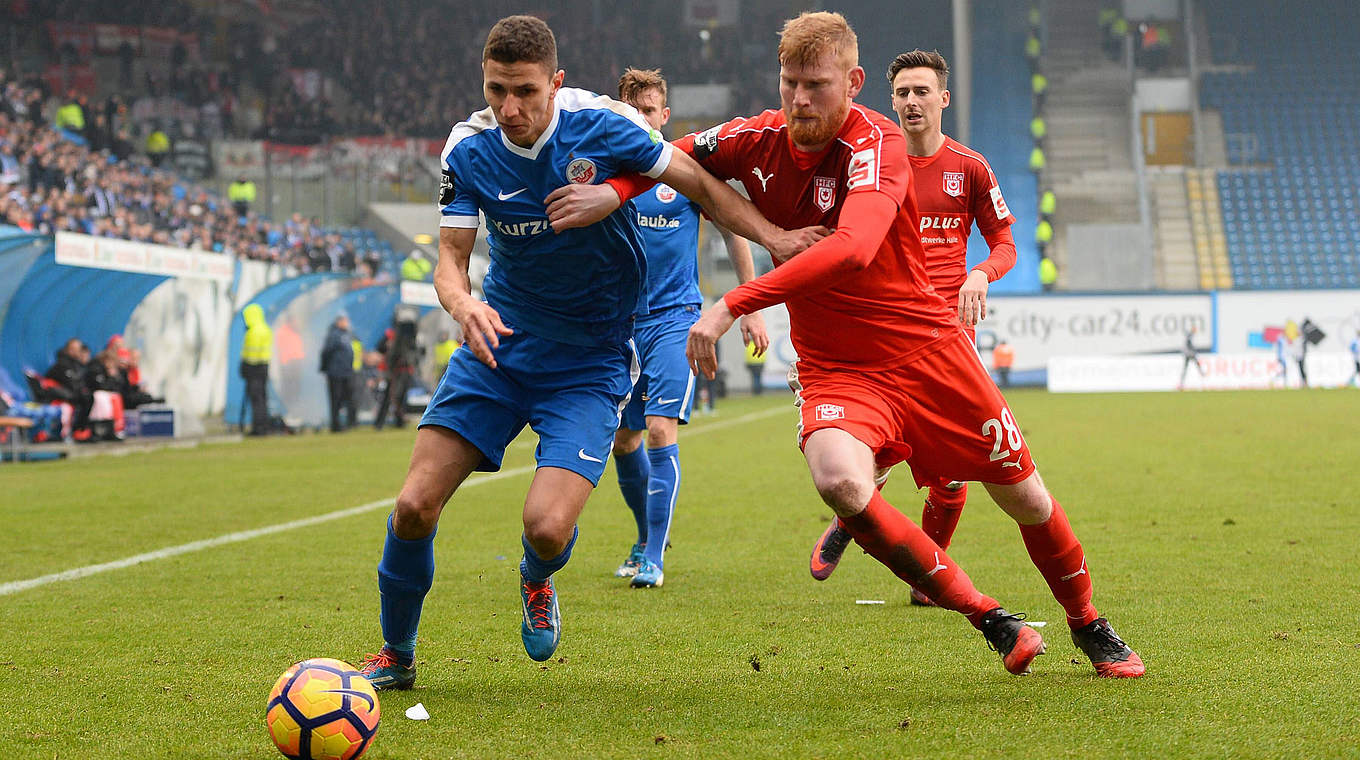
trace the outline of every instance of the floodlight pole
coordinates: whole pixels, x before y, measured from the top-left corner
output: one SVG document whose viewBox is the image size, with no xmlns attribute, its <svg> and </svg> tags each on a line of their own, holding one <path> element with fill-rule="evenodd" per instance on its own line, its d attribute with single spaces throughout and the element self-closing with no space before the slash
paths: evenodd
<svg viewBox="0 0 1360 760">
<path fill-rule="evenodd" d="M 972 57 L 971 18 L 971 0 L 952 0 L 953 32 L 954 52 L 949 82 L 951 93 L 950 107 L 956 112 L 955 129 L 956 139 L 965 144 L 969 144 L 971 140 L 971 61 Z"/>
</svg>

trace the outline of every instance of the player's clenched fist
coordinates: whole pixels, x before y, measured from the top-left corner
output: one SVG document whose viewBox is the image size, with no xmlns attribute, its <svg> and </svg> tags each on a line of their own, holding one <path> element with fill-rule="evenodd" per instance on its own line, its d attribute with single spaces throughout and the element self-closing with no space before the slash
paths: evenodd
<svg viewBox="0 0 1360 760">
<path fill-rule="evenodd" d="M 716 346 L 717 341 L 736 321 L 724 301 L 720 300 L 703 313 L 701 317 L 690 329 L 687 342 L 686 353 L 691 369 L 697 374 L 701 374 L 710 379 L 716 376 L 717 367 Z"/>
<path fill-rule="evenodd" d="M 450 310 L 451 316 L 460 324 L 466 345 L 481 362 L 492 368 L 497 366 L 493 351 L 499 346 L 499 336 L 509 336 L 514 332 L 504 325 L 497 311 L 485 302 L 469 297 L 459 299 Z"/>
<path fill-rule="evenodd" d="M 617 192 L 610 186 L 571 183 L 558 188 L 545 199 L 547 214 L 551 225 L 555 232 L 584 227 L 602 220 L 621 206 L 621 200 Z"/>
<path fill-rule="evenodd" d="M 792 230 L 782 231 L 773 238 L 767 248 L 774 259 L 781 262 L 786 261 L 831 234 L 833 231 L 823 226 L 812 226 Z"/>
</svg>

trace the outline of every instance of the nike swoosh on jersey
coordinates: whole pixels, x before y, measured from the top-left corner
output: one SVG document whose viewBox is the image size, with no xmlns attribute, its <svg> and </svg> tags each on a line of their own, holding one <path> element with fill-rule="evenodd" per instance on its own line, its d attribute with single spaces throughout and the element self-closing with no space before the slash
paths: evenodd
<svg viewBox="0 0 1360 760">
<path fill-rule="evenodd" d="M 583 448 L 578 451 L 578 457 L 583 460 L 598 463 L 602 463 L 602 459 L 588 455 Z"/>
<path fill-rule="evenodd" d="M 655 490 L 648 490 L 647 493 L 649 495 L 653 495 L 661 493 L 666 489 L 657 489 Z"/>
<path fill-rule="evenodd" d="M 674 403 L 680 400 L 678 397 L 671 399 L 667 399 L 661 398 L 657 399 L 657 405 L 666 405 Z"/>
<path fill-rule="evenodd" d="M 526 191 L 529 188 L 525 187 L 513 192 L 507 194 L 505 193 L 498 192 L 498 200 L 504 201 Z"/>
</svg>

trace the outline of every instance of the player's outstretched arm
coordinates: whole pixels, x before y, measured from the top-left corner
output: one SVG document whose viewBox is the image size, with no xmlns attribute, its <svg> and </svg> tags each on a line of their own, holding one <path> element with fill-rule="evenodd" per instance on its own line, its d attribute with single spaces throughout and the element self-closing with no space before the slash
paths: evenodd
<svg viewBox="0 0 1360 760">
<path fill-rule="evenodd" d="M 878 192 L 851 193 L 843 203 L 838 225 L 834 233 L 772 271 L 734 289 L 722 297 L 733 315 L 742 315 L 799 296 L 806 296 L 829 289 L 845 278 L 868 267 L 882 244 L 883 240 L 899 210 L 898 202 L 888 195 Z"/>
<path fill-rule="evenodd" d="M 470 258 L 476 239 L 477 228 L 440 227 L 439 257 L 433 279 L 438 297 L 444 308 L 461 326 L 466 345 L 480 361 L 492 368 L 496 367 L 493 350 L 499 346 L 499 336 L 513 333 L 503 323 L 495 309 L 472 296 L 469 269 Z"/>
<path fill-rule="evenodd" d="M 841 223 L 835 233 L 814 245 L 804 255 L 794 258 L 771 272 L 735 288 L 707 310 L 688 332 L 686 352 L 692 370 L 709 378 L 716 374 L 716 342 L 735 323 L 736 315 L 745 315 L 796 296 L 819 292 L 833 286 L 843 278 L 867 267 L 876 253 L 898 210 L 898 203 L 884 193 L 854 193 L 845 201 L 841 215 Z"/>
<path fill-rule="evenodd" d="M 818 226 L 786 231 L 768 222 L 750 202 L 707 172 L 682 151 L 677 149 L 661 179 L 700 205 L 718 224 L 729 226 L 739 234 L 760 243 L 781 260 L 791 257 L 831 233 L 827 228 Z M 569 184 L 552 191 L 545 200 L 549 221 L 555 232 L 587 226 L 603 219 L 620 207 L 625 199 L 632 198 L 655 185 L 657 181 L 638 175 L 621 175 L 598 185 Z M 685 164 L 684 168 L 676 170 L 677 164 Z"/>
<path fill-rule="evenodd" d="M 715 225 L 722 236 L 728 255 L 738 279 L 739 284 L 743 284 L 756 278 L 750 244 L 746 239 L 719 225 Z M 743 345 L 755 344 L 755 353 L 757 357 L 763 355 L 769 346 L 769 338 L 762 315 L 758 311 L 745 315 L 740 320 Z"/>
<path fill-rule="evenodd" d="M 759 243 L 781 259 L 793 256 L 830 234 L 830 229 L 818 226 L 787 231 L 768 221 L 750 201 L 740 195 L 731 187 L 711 174 L 683 150 L 675 150 L 667 167 L 660 175 L 660 179 L 694 202 L 699 204 L 715 223 L 741 236 Z"/>
</svg>

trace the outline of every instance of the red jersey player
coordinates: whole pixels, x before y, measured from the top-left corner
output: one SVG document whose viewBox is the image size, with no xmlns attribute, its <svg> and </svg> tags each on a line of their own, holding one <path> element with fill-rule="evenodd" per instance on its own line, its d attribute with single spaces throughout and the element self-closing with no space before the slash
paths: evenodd
<svg viewBox="0 0 1360 760">
<path fill-rule="evenodd" d="M 1015 263 L 1016 252 L 1009 228 L 1015 220 L 1007 207 L 995 176 L 984 157 L 941 132 L 941 117 L 950 100 L 947 61 L 936 51 L 915 50 L 897 55 L 886 73 L 892 90 L 892 103 L 905 137 L 921 219 L 920 234 L 929 280 L 959 318 L 969 338 L 975 342 L 974 327 L 985 315 L 988 284 L 1005 275 Z M 921 528 L 943 548 L 947 549 L 966 501 L 966 484 L 954 480 L 946 485 L 931 485 L 923 507 Z M 815 546 L 809 563 L 812 576 L 819 581 L 829 577 L 851 537 L 834 521 Z M 968 234 L 975 223 L 989 246 L 990 256 L 969 272 L 966 263 Z M 922 593 L 912 590 L 913 604 L 932 605 Z M 882 472 L 876 480 L 881 486 L 888 473 Z"/>
<path fill-rule="evenodd" d="M 865 82 L 854 33 L 839 13 L 804 13 L 785 25 L 779 45 L 781 110 L 737 120 L 676 142 L 719 178 L 743 179 L 756 207 L 774 223 L 788 228 L 822 224 L 836 231 L 765 275 L 730 291 L 691 327 L 687 352 L 696 368 L 712 378 L 716 369 L 715 342 L 741 315 L 783 301 L 789 309 L 792 341 L 799 357 L 791 383 L 799 393 L 800 443 L 819 494 L 860 547 L 941 606 L 964 614 L 1002 655 L 1008 672 L 1022 673 L 1044 648 L 1040 634 L 977 590 L 962 569 L 912 521 L 885 501 L 874 485 L 875 468 L 907 460 L 919 485 L 944 482 L 951 478 L 982 481 L 999 505 L 1018 522 L 1029 553 L 1067 613 L 1076 641 L 1102 675 L 1141 676 L 1143 664 L 1095 611 L 1084 554 L 1061 509 L 1042 485 L 1019 428 L 958 323 L 927 279 L 911 172 L 900 127 L 851 101 Z M 566 187 L 549 195 L 548 216 L 557 229 L 586 223 L 606 209 L 603 189 Z M 641 192 L 646 183 L 611 180 L 624 196 Z"/>
</svg>

